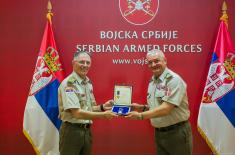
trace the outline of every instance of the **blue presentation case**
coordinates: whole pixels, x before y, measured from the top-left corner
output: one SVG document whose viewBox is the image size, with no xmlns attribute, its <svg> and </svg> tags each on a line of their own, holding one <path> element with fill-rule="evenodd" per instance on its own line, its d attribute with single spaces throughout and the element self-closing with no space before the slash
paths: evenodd
<svg viewBox="0 0 235 155">
<path fill-rule="evenodd" d="M 126 113 L 129 113 L 131 109 L 131 107 L 126 105 L 114 105 L 112 108 L 112 112 L 113 112 L 119 115 L 124 115 L 124 116 L 128 114 Z"/>
</svg>

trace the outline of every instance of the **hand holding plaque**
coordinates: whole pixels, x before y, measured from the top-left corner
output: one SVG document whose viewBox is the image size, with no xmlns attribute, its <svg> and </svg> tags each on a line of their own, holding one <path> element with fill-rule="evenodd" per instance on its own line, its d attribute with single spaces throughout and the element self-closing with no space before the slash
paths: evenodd
<svg viewBox="0 0 235 155">
<path fill-rule="evenodd" d="M 125 86 L 119 85 L 115 85 L 114 90 L 114 106 L 112 108 L 112 112 L 117 113 L 119 115 L 126 115 L 130 110 L 132 95 L 132 86 Z"/>
</svg>

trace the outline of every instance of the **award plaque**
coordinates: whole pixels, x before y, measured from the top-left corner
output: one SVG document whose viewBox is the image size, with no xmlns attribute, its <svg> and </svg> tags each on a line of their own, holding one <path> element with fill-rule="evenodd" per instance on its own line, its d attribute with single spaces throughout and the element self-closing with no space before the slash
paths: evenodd
<svg viewBox="0 0 235 155">
<path fill-rule="evenodd" d="M 115 85 L 114 90 L 114 104 L 112 108 L 112 112 L 117 113 L 119 115 L 125 115 L 129 112 L 130 112 L 131 101 L 132 97 L 132 86 L 119 85 Z"/>
</svg>

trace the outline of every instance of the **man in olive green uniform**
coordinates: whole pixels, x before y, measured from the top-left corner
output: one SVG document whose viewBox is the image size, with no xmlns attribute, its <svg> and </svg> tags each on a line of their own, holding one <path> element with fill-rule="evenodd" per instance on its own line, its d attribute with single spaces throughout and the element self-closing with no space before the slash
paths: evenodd
<svg viewBox="0 0 235 155">
<path fill-rule="evenodd" d="M 192 155 L 192 136 L 191 127 L 188 120 L 190 115 L 190 112 L 188 106 L 188 101 L 186 89 L 186 85 L 183 79 L 177 74 L 167 68 L 167 62 L 165 56 L 162 51 L 158 50 L 153 50 L 148 52 L 146 57 L 148 62 L 148 67 L 152 70 L 153 74 L 148 87 L 148 93 L 147 100 L 148 106 L 144 105 L 134 104 L 134 108 L 138 110 L 142 109 L 143 112 L 132 111 L 126 117 L 130 119 L 150 119 L 152 125 L 155 129 L 155 140 L 157 148 L 158 155 Z"/>
<path fill-rule="evenodd" d="M 90 68 L 91 64 L 91 57 L 85 52 L 77 52 L 74 56 L 72 63 L 73 67 L 73 71 L 68 77 L 64 79 L 60 86 L 58 90 L 59 110 L 59 118 L 63 121 L 60 129 L 60 133 L 59 150 L 61 155 L 91 155 L 92 137 L 90 127 L 92 123 L 92 119 L 99 118 L 103 118 L 110 119 L 117 116 L 110 111 L 104 111 L 110 109 L 112 105 L 111 101 L 109 101 L 104 104 L 97 106 L 93 92 L 93 88 L 91 82 L 87 76 L 86 76 Z"/>
</svg>

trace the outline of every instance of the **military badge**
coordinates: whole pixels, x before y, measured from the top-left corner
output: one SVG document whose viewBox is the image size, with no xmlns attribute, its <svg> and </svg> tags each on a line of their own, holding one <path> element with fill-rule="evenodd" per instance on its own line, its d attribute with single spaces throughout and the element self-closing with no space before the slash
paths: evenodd
<svg viewBox="0 0 235 155">
<path fill-rule="evenodd" d="M 65 90 L 65 92 L 76 92 L 74 88 L 70 87 L 66 87 Z"/>
<path fill-rule="evenodd" d="M 142 25 L 146 24 L 152 20 L 155 16 L 158 10 L 159 4 L 159 0 L 119 0 L 119 8 L 121 13 L 125 20 L 132 24 L 137 25 Z"/>
</svg>

